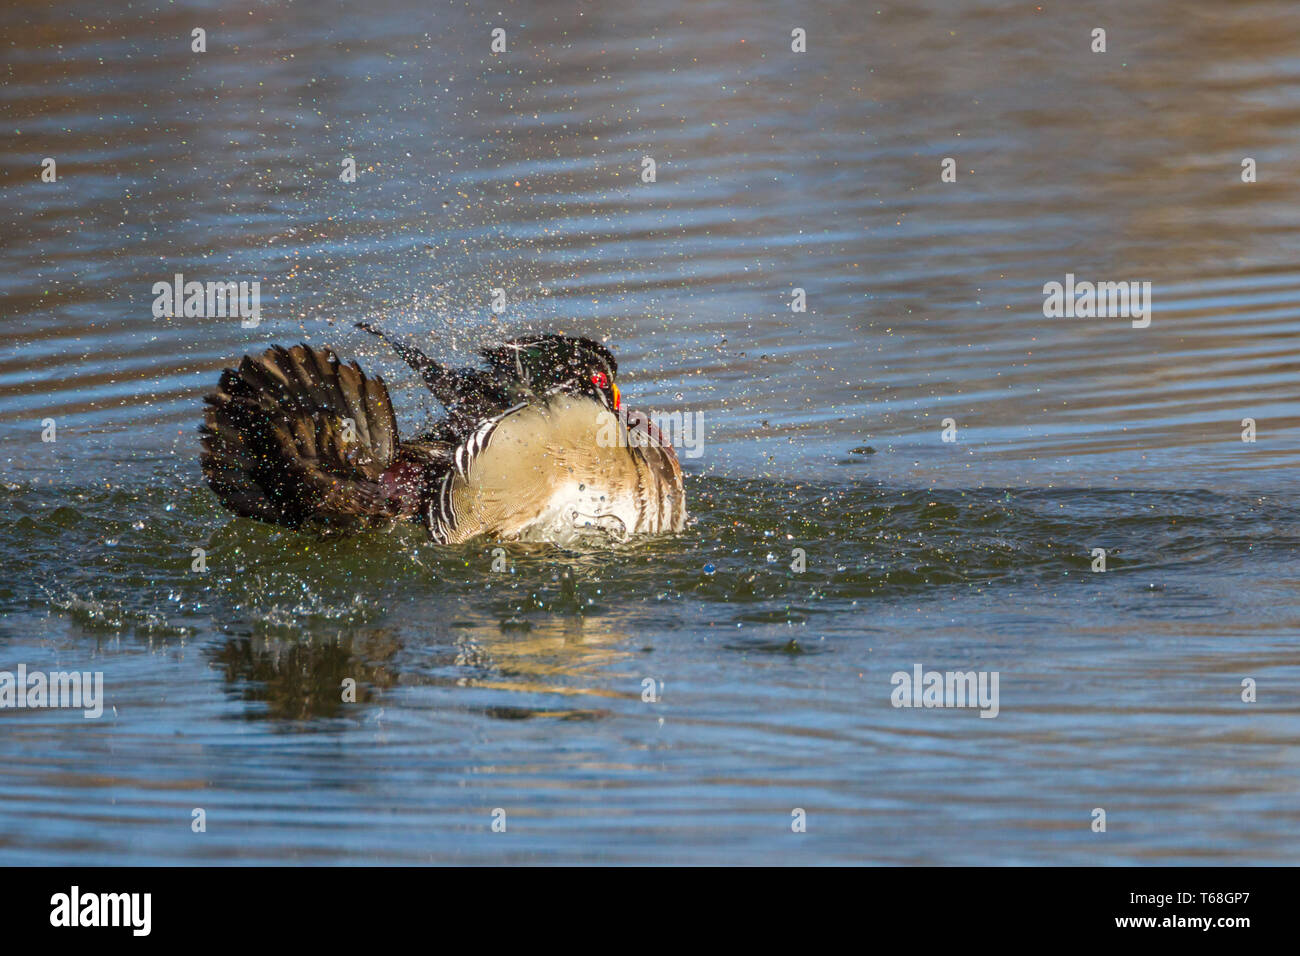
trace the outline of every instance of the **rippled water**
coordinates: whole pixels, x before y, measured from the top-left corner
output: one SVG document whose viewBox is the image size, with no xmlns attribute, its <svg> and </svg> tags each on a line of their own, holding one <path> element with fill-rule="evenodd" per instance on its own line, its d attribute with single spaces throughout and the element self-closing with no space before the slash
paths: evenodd
<svg viewBox="0 0 1300 956">
<path fill-rule="evenodd" d="M 0 862 L 1299 862 L 1300 408 L 1300 210 L 1291 161 L 1300 149 L 1300 12 L 1289 3 L 909 4 L 441 5 L 378 1 L 367 4 L 12 5 L 5 9 L 0 276 L 0 668 L 103 670 L 108 709 L 99 721 L 65 710 L 0 710 Z M 637 407 L 702 415 L 703 456 L 684 460 L 695 521 L 684 535 L 593 554 L 512 545 L 497 572 L 490 544 L 435 548 L 416 530 L 325 541 L 229 518 L 203 486 L 196 461 L 200 398 L 223 366 L 272 342 L 328 344 L 388 378 L 408 434 L 437 411 L 412 375 L 352 322 L 373 319 L 449 358 L 526 327 L 602 335 L 618 353 L 625 396 Z M 1000 673 L 1000 714 L 892 708 L 890 675 L 914 667 Z M 264 324 L 251 330 L 230 319 L 153 317 L 153 283 L 186 279 L 261 281 Z M 1065 278 L 1152 282 L 1153 320 L 1044 318 L 1042 285 Z M 808 30 L 808 53 L 790 52 L 792 27 Z M 507 53 L 488 52 L 495 26 L 507 30 Z M 189 51 L 193 27 L 207 29 L 207 53 Z M 807 810 L 807 833 L 791 833 L 791 809 Z M 656 159 L 657 182 L 641 182 L 641 157 Z M 57 159 L 58 182 L 40 182 L 45 156 Z M 790 311 L 793 288 L 807 290 L 808 313 Z M 1107 29 L 1107 53 L 1088 49 L 1096 26 Z M 956 182 L 940 182 L 942 158 L 957 159 Z M 206 549 L 208 572 L 191 572 L 192 548 Z M 207 810 L 207 833 L 190 832 L 193 809 Z M 1241 182 L 1242 158 L 1256 160 L 1258 182 Z M 1107 833 L 1090 830 L 1095 807 L 1107 809 Z M 338 180 L 351 155 L 358 181 Z"/>
</svg>

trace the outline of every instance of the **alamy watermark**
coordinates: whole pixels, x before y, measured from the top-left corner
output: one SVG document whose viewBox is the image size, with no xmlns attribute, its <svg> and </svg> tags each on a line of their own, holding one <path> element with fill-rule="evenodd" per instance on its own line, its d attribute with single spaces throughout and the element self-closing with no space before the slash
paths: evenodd
<svg viewBox="0 0 1300 956">
<path fill-rule="evenodd" d="M 185 281 L 183 274 L 176 273 L 171 283 L 160 281 L 153 284 L 152 293 L 155 297 L 152 309 L 155 318 L 179 316 L 215 318 L 240 317 L 242 328 L 256 328 L 260 323 L 260 281 L 243 282 Z"/>
<path fill-rule="evenodd" d="M 625 406 L 615 413 L 617 418 L 602 422 L 597 435 L 597 444 L 601 447 L 645 447 L 668 445 L 680 450 L 684 458 L 698 458 L 703 454 L 704 412 L 683 412 L 679 410 L 670 413 L 629 411 Z"/>
<path fill-rule="evenodd" d="M 84 719 L 98 719 L 103 713 L 103 672 L 34 671 L 29 673 L 25 664 L 19 664 L 16 672 L 0 671 L 0 708 L 33 709 L 41 708 L 82 709 Z"/>
<path fill-rule="evenodd" d="M 929 708 L 980 708 L 980 718 L 995 718 L 999 712 L 999 671 L 973 671 L 926 671 L 920 663 L 914 665 L 912 672 L 897 671 L 890 677 L 895 689 L 891 693 L 891 704 L 896 708 L 924 707 Z"/>
<path fill-rule="evenodd" d="M 1152 302 L 1150 281 L 1112 282 L 1076 281 L 1074 273 L 1066 273 L 1065 282 L 1049 281 L 1043 287 L 1044 300 L 1043 315 L 1048 318 L 1073 317 L 1108 317 L 1131 318 L 1132 328 L 1145 328 L 1150 325 Z"/>
<path fill-rule="evenodd" d="M 78 885 L 73 885 L 68 893 L 54 894 L 51 898 L 50 925 L 54 927 L 129 927 L 135 937 L 149 936 L 151 931 L 151 893 L 83 893 Z"/>
</svg>

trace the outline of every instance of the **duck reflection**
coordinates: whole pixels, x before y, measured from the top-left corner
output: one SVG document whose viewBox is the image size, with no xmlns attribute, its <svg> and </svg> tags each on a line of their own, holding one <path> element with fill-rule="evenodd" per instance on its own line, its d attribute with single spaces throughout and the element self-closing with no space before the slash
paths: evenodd
<svg viewBox="0 0 1300 956">
<path fill-rule="evenodd" d="M 371 703 L 379 692 L 398 684 L 398 672 L 390 665 L 399 645 L 381 630 L 368 633 L 340 633 L 332 639 L 290 639 L 252 635 L 227 638 L 214 655 L 214 661 L 222 667 L 224 679 L 241 700 L 263 704 L 266 709 L 249 708 L 244 711 L 248 719 L 300 720 L 354 716 L 354 705 Z"/>
<path fill-rule="evenodd" d="M 514 720 L 541 717 L 560 719 L 595 719 L 607 713 L 603 707 L 582 707 L 579 699 L 630 699 L 632 682 L 618 679 L 619 664 L 641 656 L 630 632 L 583 616 L 544 614 L 473 615 L 462 612 L 454 621 L 424 628 L 410 625 L 349 627 L 324 638 L 320 633 L 293 636 L 252 634 L 228 637 L 213 655 L 233 693 L 246 702 L 263 705 L 245 709 L 246 718 L 291 721 L 358 717 L 357 707 L 391 706 L 393 692 L 406 687 L 459 687 L 519 694 L 519 704 L 505 700 L 477 708 L 488 716 Z M 575 699 L 575 707 L 538 706 L 527 702 L 536 695 L 564 695 Z M 613 689 L 613 677 L 622 689 Z"/>
</svg>

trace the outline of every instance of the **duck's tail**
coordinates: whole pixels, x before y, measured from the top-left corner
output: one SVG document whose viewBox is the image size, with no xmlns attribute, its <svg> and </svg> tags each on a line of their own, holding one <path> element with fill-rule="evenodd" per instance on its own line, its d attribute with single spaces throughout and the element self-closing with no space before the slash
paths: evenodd
<svg viewBox="0 0 1300 956">
<path fill-rule="evenodd" d="M 368 378 L 355 363 L 342 364 L 331 350 L 299 345 L 287 350 L 277 345 L 257 357 L 245 356 L 238 369 L 225 369 L 215 392 L 207 396 L 201 460 L 204 476 L 224 506 L 239 515 L 295 528 L 307 525 L 351 528 L 376 525 L 414 514 L 418 507 L 418 469 L 403 461 L 394 412 L 383 378 Z"/>
</svg>

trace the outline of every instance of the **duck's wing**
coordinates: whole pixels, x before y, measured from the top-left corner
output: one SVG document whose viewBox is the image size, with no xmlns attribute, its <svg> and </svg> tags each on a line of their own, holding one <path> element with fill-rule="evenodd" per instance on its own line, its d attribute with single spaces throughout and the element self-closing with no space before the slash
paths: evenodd
<svg viewBox="0 0 1300 956">
<path fill-rule="evenodd" d="M 222 504 L 236 514 L 290 527 L 312 526 L 341 529 L 379 525 L 416 514 L 422 497 L 416 481 L 437 449 L 401 443 L 391 400 L 382 378 L 366 376 L 355 363 L 342 364 L 332 350 L 300 345 L 287 349 L 276 346 L 257 356 L 245 356 L 238 368 L 223 370 L 217 389 L 203 399 L 207 405 L 202 433 L 201 469 Z"/>
<path fill-rule="evenodd" d="M 528 390 L 492 371 L 472 368 L 453 368 L 433 360 L 417 348 L 397 340 L 370 323 L 360 322 L 355 326 L 382 339 L 390 345 L 404 361 L 414 369 L 447 412 L 450 432 L 458 436 L 466 435 L 475 425 L 532 396 Z"/>
</svg>

